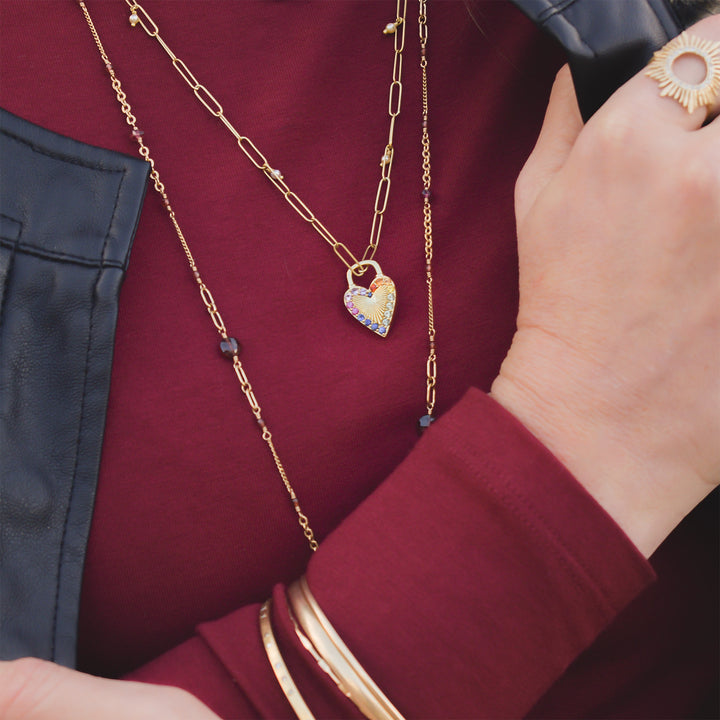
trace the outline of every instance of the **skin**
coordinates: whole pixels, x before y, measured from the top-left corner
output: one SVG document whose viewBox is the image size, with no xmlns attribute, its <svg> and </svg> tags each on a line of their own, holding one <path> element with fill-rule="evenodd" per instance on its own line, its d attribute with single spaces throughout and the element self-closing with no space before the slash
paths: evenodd
<svg viewBox="0 0 720 720">
<path fill-rule="evenodd" d="M 680 521 L 720 482 L 720 373 L 716 367 L 720 347 L 720 118 L 705 123 L 720 107 L 688 113 L 674 101 L 660 97 L 656 82 L 640 74 L 624 85 L 583 128 L 568 71 L 563 69 L 556 80 L 539 140 L 516 185 L 516 207 L 520 269 L 520 305 L 517 333 L 491 394 L 522 421 L 573 473 L 648 557 Z M 122 719 L 217 720 L 217 716 L 188 692 L 174 688 L 96 678 L 33 659 L 0 663 L 0 720 L 118 720 Z M 695 25 L 692 34 L 720 41 L 720 15 Z M 698 69 L 687 62 L 676 70 L 691 79 Z"/>
<path fill-rule="evenodd" d="M 690 114 L 674 100 L 659 97 L 657 83 L 641 73 L 620 89 L 582 129 L 565 69 L 556 81 L 539 141 L 516 185 L 516 207 L 520 272 L 520 304 L 517 333 L 492 389 L 493 396 L 524 423 L 558 457 L 618 523 L 645 556 L 649 556 L 687 514 L 720 482 L 720 375 L 717 364 L 720 340 L 720 118 L 707 123 L 709 110 L 702 108 Z M 720 15 L 695 25 L 694 35 L 720 40 Z M 699 60 L 687 61 L 675 70 L 686 79 L 697 80 Z M 718 115 L 719 98 L 709 116 Z"/>
</svg>

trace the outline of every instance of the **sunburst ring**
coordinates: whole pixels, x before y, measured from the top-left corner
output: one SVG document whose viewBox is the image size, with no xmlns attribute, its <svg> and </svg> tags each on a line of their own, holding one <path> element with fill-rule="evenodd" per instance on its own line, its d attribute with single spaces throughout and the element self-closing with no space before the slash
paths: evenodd
<svg viewBox="0 0 720 720">
<path fill-rule="evenodd" d="M 698 107 L 711 107 L 720 93 L 720 41 L 713 42 L 683 32 L 655 53 L 646 70 L 646 75 L 658 81 L 661 97 L 670 97 L 686 108 L 687 112 L 691 113 Z M 674 70 L 674 64 L 681 56 L 690 55 L 700 58 L 705 64 L 705 77 L 700 83 L 690 83 L 677 76 Z"/>
</svg>

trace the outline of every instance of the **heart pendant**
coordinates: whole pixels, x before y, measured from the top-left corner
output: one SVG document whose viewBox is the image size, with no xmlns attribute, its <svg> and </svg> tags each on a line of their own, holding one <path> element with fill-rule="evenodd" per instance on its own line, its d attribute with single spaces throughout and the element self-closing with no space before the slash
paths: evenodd
<svg viewBox="0 0 720 720">
<path fill-rule="evenodd" d="M 348 288 L 344 295 L 344 302 L 347 309 L 356 320 L 376 334 L 382 337 L 386 337 L 390 328 L 396 304 L 396 291 L 394 282 L 387 276 L 383 275 L 378 263 L 371 260 L 357 262 L 347 273 Z M 368 288 L 356 285 L 353 281 L 353 270 L 363 266 L 372 266 L 377 273 Z"/>
</svg>

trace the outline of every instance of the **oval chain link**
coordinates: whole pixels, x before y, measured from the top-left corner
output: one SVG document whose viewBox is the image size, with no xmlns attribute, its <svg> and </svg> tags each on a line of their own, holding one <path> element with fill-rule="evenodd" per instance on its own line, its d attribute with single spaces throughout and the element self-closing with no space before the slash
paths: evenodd
<svg viewBox="0 0 720 720">
<path fill-rule="evenodd" d="M 220 120 L 236 139 L 239 147 L 254 166 L 262 172 L 282 194 L 293 210 L 317 232 L 331 247 L 336 255 L 348 269 L 352 268 L 354 274 L 363 275 L 365 268 L 353 253 L 324 226 L 306 204 L 284 182 L 278 172 L 248 137 L 241 135 L 227 118 L 220 103 L 205 86 L 201 84 L 183 60 L 178 57 L 159 34 L 159 28 L 142 5 L 132 0 L 125 0 L 130 9 L 133 26 L 139 24 L 146 33 L 157 41 L 171 60 L 173 66 L 192 91 L 197 99 L 212 115 Z M 383 215 L 387 209 L 390 187 L 395 121 L 400 112 L 402 97 L 402 54 L 405 44 L 405 20 L 407 9 L 407 0 L 397 0 L 394 36 L 394 50 L 392 80 L 389 87 L 388 110 L 390 121 L 387 144 L 381 162 L 381 175 L 377 189 L 369 242 L 362 256 L 362 262 L 373 259 L 379 245 Z"/>
</svg>

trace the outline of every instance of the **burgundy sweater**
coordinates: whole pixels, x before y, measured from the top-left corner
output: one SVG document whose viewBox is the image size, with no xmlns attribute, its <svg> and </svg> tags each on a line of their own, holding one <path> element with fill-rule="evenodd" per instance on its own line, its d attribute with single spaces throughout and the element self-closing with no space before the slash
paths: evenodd
<svg viewBox="0 0 720 720">
<path fill-rule="evenodd" d="M 258 603 L 274 596 L 273 626 L 290 671 L 317 717 L 359 716 L 298 642 L 285 609 L 284 586 L 304 572 L 324 612 L 365 668 L 406 717 L 445 718 L 717 717 L 718 601 L 717 492 L 695 511 L 647 562 L 563 466 L 515 420 L 485 395 L 511 342 L 517 308 L 517 265 L 512 200 L 514 179 L 533 145 L 560 54 L 510 3 L 442 1 L 429 5 L 429 62 L 439 419 L 418 443 L 415 422 L 424 410 L 427 332 L 420 167 L 420 75 L 415 2 L 409 2 L 401 114 L 396 127 L 392 185 L 377 260 L 398 286 L 398 307 L 388 339 L 379 338 L 354 322 L 343 305 L 345 269 L 330 248 L 241 154 L 229 133 L 199 105 L 155 42 L 128 22 L 123 0 L 87 2 L 201 270 L 231 332 L 243 343 L 242 360 L 293 485 L 321 545 L 312 559 L 288 499 L 200 298 L 158 196 L 148 193 L 122 295 L 102 468 L 83 584 L 79 645 L 81 670 L 187 687 L 225 718 L 292 717 L 260 644 Z M 387 131 L 393 41 L 380 31 L 396 14 L 393 0 L 148 2 L 146 6 L 165 40 L 335 236 L 360 255 L 367 243 Z M 131 153 L 136 150 L 83 17 L 72 0 L 0 0 L 0 104 L 16 114 L 82 141 Z"/>
</svg>

